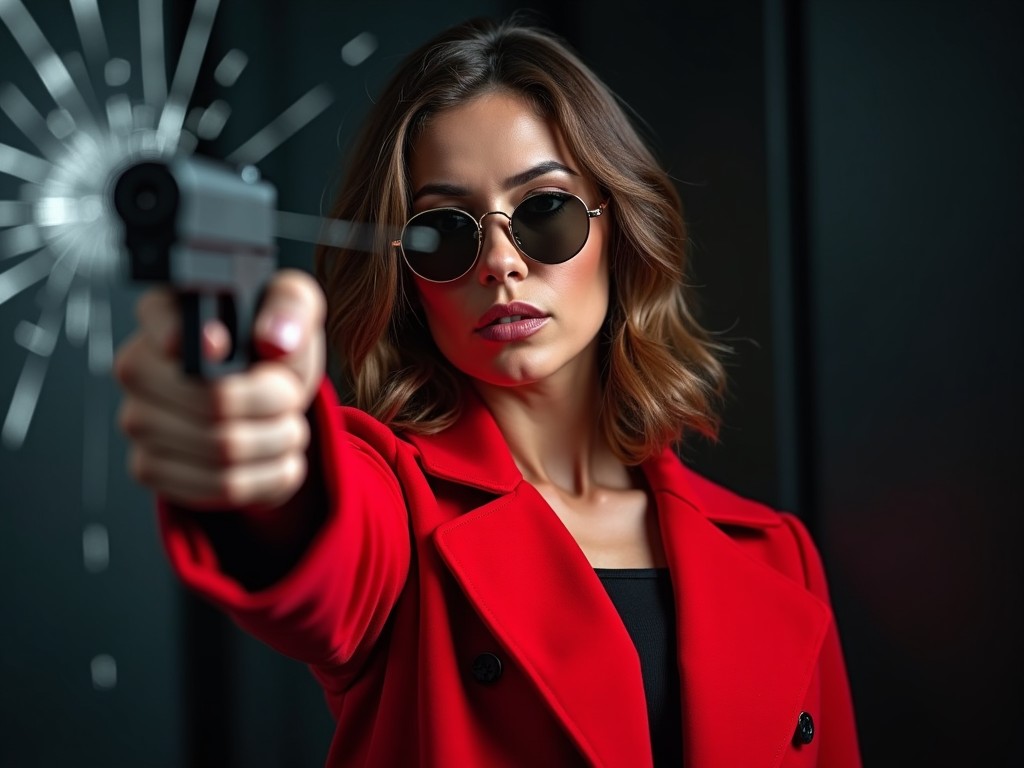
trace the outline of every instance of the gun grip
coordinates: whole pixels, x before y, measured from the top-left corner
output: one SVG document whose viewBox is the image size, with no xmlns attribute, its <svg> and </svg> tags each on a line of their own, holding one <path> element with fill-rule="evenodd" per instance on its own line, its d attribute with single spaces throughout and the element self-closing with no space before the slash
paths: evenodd
<svg viewBox="0 0 1024 768">
<path fill-rule="evenodd" d="M 205 379 L 214 379 L 229 373 L 245 370 L 255 358 L 252 342 L 252 325 L 255 319 L 255 301 L 248 301 L 248 297 L 238 296 L 228 293 L 207 293 L 188 291 L 179 295 L 182 318 L 182 350 L 183 366 L 186 373 Z M 211 361 L 203 355 L 203 327 L 212 320 L 218 320 L 227 328 L 231 341 L 231 349 L 221 361 Z"/>
</svg>

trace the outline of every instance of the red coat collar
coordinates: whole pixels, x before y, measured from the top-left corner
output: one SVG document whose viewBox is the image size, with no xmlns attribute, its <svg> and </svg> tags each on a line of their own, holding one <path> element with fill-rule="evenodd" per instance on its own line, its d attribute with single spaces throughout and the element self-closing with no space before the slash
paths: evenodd
<svg viewBox="0 0 1024 768">
<path fill-rule="evenodd" d="M 505 440 L 491 414 L 475 394 L 470 393 L 466 398 L 462 413 L 456 423 L 442 432 L 430 435 L 409 435 L 405 437 L 419 449 L 421 461 L 428 474 L 497 494 L 508 493 L 519 485 L 523 478 L 506 445 Z"/>
<path fill-rule="evenodd" d="M 642 680 L 635 648 L 598 578 L 574 540 L 538 492 L 523 480 L 493 419 L 481 403 L 474 401 L 455 426 L 438 435 L 412 437 L 427 473 L 497 494 L 496 499 L 436 528 L 433 539 L 441 557 L 485 623 L 536 686 L 545 701 L 592 765 L 643 766 L 651 763 Z M 675 596 L 684 710 L 684 748 L 687 765 L 776 765 L 788 745 L 831 618 L 829 609 L 802 585 L 755 558 L 719 528 L 719 524 L 766 530 L 782 525 L 776 513 L 725 491 L 690 471 L 669 450 L 642 465 L 657 505 Z"/>
<path fill-rule="evenodd" d="M 448 429 L 434 435 L 410 435 L 406 438 L 418 448 L 423 466 L 428 473 L 437 477 L 497 494 L 510 493 L 524 480 L 507 447 L 503 436 L 489 411 L 475 395 L 470 395 L 458 421 Z M 671 450 L 667 450 L 644 463 L 643 470 L 653 493 L 668 493 L 690 505 L 716 524 L 757 528 L 775 527 L 781 524 L 778 516 L 760 505 L 727 492 L 682 465 Z M 727 495 L 729 504 L 719 503 Z"/>
</svg>

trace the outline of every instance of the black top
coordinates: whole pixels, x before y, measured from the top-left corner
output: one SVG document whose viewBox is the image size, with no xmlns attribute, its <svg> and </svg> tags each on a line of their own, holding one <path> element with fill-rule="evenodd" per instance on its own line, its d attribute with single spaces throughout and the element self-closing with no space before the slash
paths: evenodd
<svg viewBox="0 0 1024 768">
<path fill-rule="evenodd" d="M 674 604 L 670 575 L 668 568 L 611 569 L 597 568 L 596 572 L 608 593 L 637 649 L 641 666 L 655 768 L 682 765 L 682 725 L 680 677 L 677 661 L 677 640 Z"/>
</svg>

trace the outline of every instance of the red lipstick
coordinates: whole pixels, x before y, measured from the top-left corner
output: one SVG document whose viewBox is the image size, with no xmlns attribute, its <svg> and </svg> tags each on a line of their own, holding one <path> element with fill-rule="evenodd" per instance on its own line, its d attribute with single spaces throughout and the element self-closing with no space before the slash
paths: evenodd
<svg viewBox="0 0 1024 768">
<path fill-rule="evenodd" d="M 499 342 L 511 342 L 526 338 L 536 332 L 548 322 L 550 316 L 541 310 L 525 302 L 513 302 L 509 304 L 498 304 L 493 306 L 477 321 L 475 332 L 487 340 Z"/>
</svg>

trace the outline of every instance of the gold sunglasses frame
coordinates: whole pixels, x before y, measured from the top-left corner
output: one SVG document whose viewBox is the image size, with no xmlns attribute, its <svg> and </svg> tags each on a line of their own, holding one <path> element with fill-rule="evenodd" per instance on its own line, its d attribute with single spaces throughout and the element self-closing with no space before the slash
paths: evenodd
<svg viewBox="0 0 1024 768">
<path fill-rule="evenodd" d="M 408 219 L 402 229 L 402 237 L 392 241 L 391 245 L 399 250 L 406 265 L 414 275 L 428 282 L 440 284 L 453 282 L 460 279 L 472 271 L 479 259 L 483 243 L 483 221 L 487 216 L 498 215 L 505 217 L 509 238 L 519 252 L 534 263 L 551 265 L 565 263 L 578 255 L 589 239 L 591 219 L 601 216 L 610 204 L 610 199 L 607 199 L 591 210 L 582 198 L 577 195 L 566 192 L 541 192 L 525 198 L 513 208 L 512 216 L 502 211 L 490 211 L 485 213 L 478 219 L 466 210 L 452 206 L 444 206 L 419 212 Z M 464 271 L 455 277 L 445 280 L 436 280 L 420 274 L 410 263 L 402 243 L 410 226 L 420 216 L 441 211 L 454 211 L 465 215 L 477 225 L 477 250 L 473 260 Z M 519 243 L 512 229 L 512 218 L 520 207 L 532 199 L 543 195 L 553 195 L 576 199 L 582 204 L 587 216 L 587 236 L 577 251 L 562 261 L 553 264 L 536 259 L 526 252 Z"/>
</svg>

